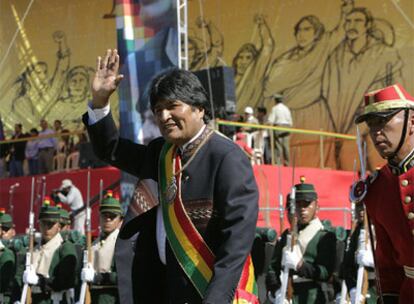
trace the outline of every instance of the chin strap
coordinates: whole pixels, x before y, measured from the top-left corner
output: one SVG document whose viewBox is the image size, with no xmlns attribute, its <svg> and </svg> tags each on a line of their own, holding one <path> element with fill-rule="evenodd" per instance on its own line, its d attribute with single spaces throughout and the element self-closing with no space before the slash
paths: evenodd
<svg viewBox="0 0 414 304">
<path fill-rule="evenodd" d="M 404 123 L 402 131 L 400 140 L 398 145 L 394 152 L 386 159 L 390 160 L 394 159 L 403 145 L 407 131 L 407 127 L 409 115 L 409 108 L 407 108 L 403 110 L 405 114 L 404 117 Z"/>
</svg>

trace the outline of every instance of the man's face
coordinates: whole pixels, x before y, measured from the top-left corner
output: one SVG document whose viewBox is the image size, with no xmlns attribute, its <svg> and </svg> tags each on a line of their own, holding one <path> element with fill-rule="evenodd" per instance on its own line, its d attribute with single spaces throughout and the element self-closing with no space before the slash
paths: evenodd
<svg viewBox="0 0 414 304">
<path fill-rule="evenodd" d="M 302 48 L 305 48 L 311 44 L 312 44 L 315 39 L 315 30 L 313 26 L 308 20 L 304 20 L 299 24 L 298 29 L 296 34 L 296 38 L 298 46 Z"/>
<path fill-rule="evenodd" d="M 62 194 L 67 195 L 69 192 L 71 188 L 70 186 L 68 187 L 62 188 L 61 190 Z"/>
<path fill-rule="evenodd" d="M 193 107 L 181 101 L 171 101 L 161 100 L 154 106 L 154 115 L 158 126 L 162 135 L 167 142 L 180 146 L 191 140 L 198 132 L 204 124 L 203 118 L 205 110 Z"/>
<path fill-rule="evenodd" d="M 396 149 L 399 143 L 404 125 L 404 111 L 401 111 L 396 114 L 390 117 L 385 118 L 375 117 L 371 117 L 366 120 L 366 123 L 369 129 L 369 133 L 372 140 L 378 153 L 385 159 L 392 155 Z"/>
<path fill-rule="evenodd" d="M 6 240 L 11 240 L 16 234 L 15 229 L 13 227 L 9 228 L 4 227 L 0 229 L 0 238 Z"/>
<path fill-rule="evenodd" d="M 344 25 L 347 39 L 352 40 L 354 40 L 363 36 L 366 35 L 367 29 L 367 22 L 365 14 L 364 14 L 360 12 L 355 12 L 348 14 L 346 17 L 345 23 Z"/>
<path fill-rule="evenodd" d="M 100 223 L 101 229 L 104 234 L 109 234 L 119 227 L 122 221 L 121 217 L 120 215 L 108 212 L 104 212 L 100 214 Z"/>
<path fill-rule="evenodd" d="M 250 117 L 254 116 L 253 115 L 249 113 L 244 113 L 244 118 L 246 122 L 249 118 L 250 120 Z"/>
<path fill-rule="evenodd" d="M 309 201 L 298 200 L 297 202 L 296 200 L 296 213 L 299 224 L 305 225 L 309 223 L 315 217 L 317 204 L 316 201 L 309 202 Z"/>
<path fill-rule="evenodd" d="M 54 129 L 56 130 L 60 130 L 62 126 L 61 122 L 56 120 L 55 122 L 54 120 Z"/>
<path fill-rule="evenodd" d="M 242 75 L 244 74 L 248 66 L 252 63 L 253 59 L 253 55 L 251 52 L 247 51 L 244 51 L 239 54 L 236 64 L 237 70 L 237 74 Z"/>
<path fill-rule="evenodd" d="M 259 121 L 263 121 L 266 115 L 264 112 L 260 111 L 258 111 L 257 114 L 257 118 Z"/>
<path fill-rule="evenodd" d="M 48 128 L 48 124 L 46 120 L 42 120 L 40 121 L 40 125 L 42 129 L 42 130 L 46 130 Z"/>
<path fill-rule="evenodd" d="M 21 133 L 21 128 L 19 124 L 15 124 L 14 129 L 15 129 L 15 133 Z"/>
<path fill-rule="evenodd" d="M 71 229 L 70 224 L 67 224 L 63 225 L 62 223 L 61 231 L 70 231 Z"/>
<path fill-rule="evenodd" d="M 59 222 L 52 221 L 46 220 L 41 220 L 40 223 L 40 230 L 42 237 L 42 239 L 44 242 L 48 242 L 60 232 L 60 227 L 61 227 Z"/>
</svg>

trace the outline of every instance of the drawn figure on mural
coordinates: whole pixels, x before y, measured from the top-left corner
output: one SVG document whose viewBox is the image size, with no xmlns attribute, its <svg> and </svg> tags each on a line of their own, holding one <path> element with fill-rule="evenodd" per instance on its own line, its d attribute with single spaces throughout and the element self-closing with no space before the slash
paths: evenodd
<svg viewBox="0 0 414 304">
<path fill-rule="evenodd" d="M 353 9 L 354 5 L 353 0 L 342 0 L 340 18 L 338 24 L 330 31 L 326 31 L 325 27 L 317 17 L 313 15 L 308 15 L 301 18 L 294 27 L 294 33 L 297 45 L 290 49 L 276 58 L 272 64 L 266 76 L 264 83 L 264 96 L 267 100 L 266 105 L 269 109 L 273 104 L 273 95 L 281 93 L 284 97 L 284 102 L 291 110 L 293 115 L 294 121 L 298 122 L 298 127 L 314 129 L 318 127 L 310 115 L 314 112 L 307 108 L 320 96 L 320 85 L 324 64 L 332 51 L 341 41 L 343 37 L 342 33 L 346 15 Z"/>
<path fill-rule="evenodd" d="M 83 111 L 84 111 L 80 105 L 86 104 L 88 100 L 91 100 L 90 87 L 90 81 L 91 77 L 94 73 L 94 68 L 79 65 L 72 68 L 67 73 L 62 94 L 51 110 L 49 116 L 49 120 L 55 120 L 57 119 L 62 121 L 66 128 L 71 128 L 75 122 L 78 126 L 81 122 L 79 118 Z"/>
<path fill-rule="evenodd" d="M 275 44 L 269 27 L 263 15 L 256 15 L 254 18 L 254 23 L 256 24 L 258 33 L 259 40 L 257 45 L 251 43 L 247 43 L 241 46 L 233 60 L 232 66 L 233 66 L 235 74 L 236 93 L 237 101 L 237 107 L 236 111 L 242 114 L 246 106 L 250 106 L 255 107 L 261 103 L 262 97 L 262 82 L 267 68 L 273 53 Z"/>
<path fill-rule="evenodd" d="M 374 19 L 369 10 L 362 7 L 353 9 L 346 17 L 345 26 L 345 37 L 330 55 L 324 69 L 320 99 L 326 108 L 326 114 L 329 118 L 331 130 L 341 133 L 349 133 L 354 125 L 354 119 L 362 104 L 364 93 L 396 83 L 403 83 L 402 72 L 403 63 L 398 51 L 394 48 L 395 34 L 392 24 L 380 19 Z M 335 158 L 337 167 L 341 169 L 341 154 L 342 142 L 337 142 L 335 146 Z"/>
<path fill-rule="evenodd" d="M 16 91 L 15 97 L 12 102 L 11 109 L 12 115 L 16 115 L 18 120 L 34 126 L 40 118 L 46 117 L 50 110 L 56 102 L 62 91 L 64 81 L 66 77 L 66 73 L 69 67 L 70 54 L 70 50 L 67 46 L 65 33 L 61 31 L 55 31 L 52 36 L 58 47 L 56 65 L 53 75 L 50 77 L 47 63 L 43 61 L 35 62 L 29 65 L 26 69 L 17 79 L 14 83 L 14 88 Z"/>
<path fill-rule="evenodd" d="M 144 27 L 152 29 L 156 34 L 144 43 L 137 51 L 128 55 L 120 72 L 125 76 L 118 91 L 120 102 L 120 120 L 123 121 L 121 130 L 121 136 L 132 140 L 141 142 L 153 134 L 153 130 L 145 130 L 143 127 L 146 118 L 145 114 L 149 107 L 148 97 L 145 91 L 148 83 L 156 73 L 162 70 L 173 66 L 177 66 L 178 62 L 178 33 L 176 28 L 177 24 L 176 1 L 164 0 L 140 1 L 140 19 Z"/>
<path fill-rule="evenodd" d="M 199 16 L 196 20 L 196 25 L 199 31 L 191 34 L 188 39 L 188 47 L 189 69 L 193 71 L 223 65 L 224 62 L 222 58 L 224 44 L 224 40 L 223 36 L 215 25 L 210 21 Z"/>
</svg>

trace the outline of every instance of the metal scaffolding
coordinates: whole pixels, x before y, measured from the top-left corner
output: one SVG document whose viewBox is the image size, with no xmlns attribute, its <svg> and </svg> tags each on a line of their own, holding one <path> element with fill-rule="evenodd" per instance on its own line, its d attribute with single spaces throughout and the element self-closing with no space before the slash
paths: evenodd
<svg viewBox="0 0 414 304">
<path fill-rule="evenodd" d="M 188 70 L 188 8 L 187 10 L 188 4 L 187 0 L 177 0 L 177 19 L 178 41 L 178 67 L 183 69 Z"/>
</svg>

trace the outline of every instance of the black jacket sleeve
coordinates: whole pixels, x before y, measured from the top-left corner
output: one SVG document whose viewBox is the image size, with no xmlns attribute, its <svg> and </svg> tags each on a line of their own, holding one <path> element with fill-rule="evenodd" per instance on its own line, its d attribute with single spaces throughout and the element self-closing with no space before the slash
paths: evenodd
<svg viewBox="0 0 414 304">
<path fill-rule="evenodd" d="M 242 272 L 243 267 L 251 250 L 255 235 L 255 230 L 258 213 L 258 191 L 250 162 L 239 148 L 236 146 L 224 156 L 218 169 L 214 197 L 214 203 L 217 207 L 221 219 L 220 224 L 219 245 L 215 253 L 216 257 L 213 272 L 213 276 L 207 289 L 203 303 L 231 303 Z"/>
<path fill-rule="evenodd" d="M 162 138 L 155 139 L 147 146 L 135 143 L 132 141 L 125 139 L 119 137 L 119 133 L 116 126 L 111 113 L 91 126 L 88 122 L 89 118 L 87 112 L 83 116 L 83 121 L 87 129 L 94 152 L 100 159 L 122 170 L 143 179 L 146 178 L 157 180 L 158 170 L 157 171 L 159 154 L 164 141 Z"/>
</svg>

